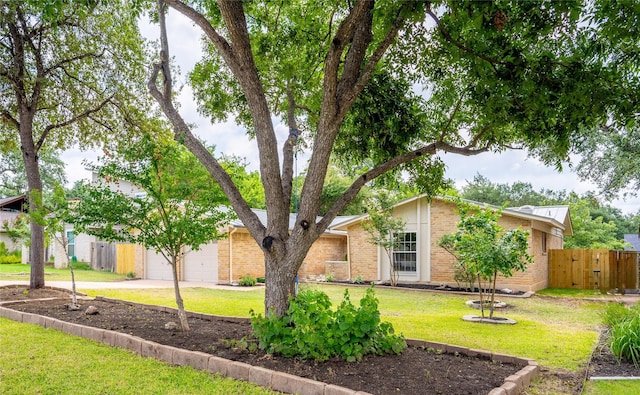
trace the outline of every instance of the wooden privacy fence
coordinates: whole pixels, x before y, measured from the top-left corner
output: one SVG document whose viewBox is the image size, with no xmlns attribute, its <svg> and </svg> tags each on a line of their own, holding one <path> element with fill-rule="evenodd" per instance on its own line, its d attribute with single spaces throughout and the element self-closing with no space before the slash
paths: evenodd
<svg viewBox="0 0 640 395">
<path fill-rule="evenodd" d="M 116 251 L 116 272 L 120 274 L 126 274 L 130 272 L 135 272 L 135 244 L 117 244 Z"/>
<path fill-rule="evenodd" d="M 125 274 L 132 271 L 135 271 L 135 249 L 133 244 L 118 244 L 102 242 L 92 243 L 92 253 L 91 266 L 96 270 L 103 270 Z"/>
<path fill-rule="evenodd" d="M 620 289 L 639 289 L 638 272 L 638 252 L 632 251 L 611 251 L 603 249 L 592 250 L 582 249 L 567 249 L 563 250 L 549 250 L 549 287 L 554 288 L 599 289 L 603 290 Z"/>
</svg>

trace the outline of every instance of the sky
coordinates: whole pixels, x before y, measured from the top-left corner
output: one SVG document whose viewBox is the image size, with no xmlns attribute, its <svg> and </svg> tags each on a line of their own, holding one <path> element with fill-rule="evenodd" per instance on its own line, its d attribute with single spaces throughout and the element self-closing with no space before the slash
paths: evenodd
<svg viewBox="0 0 640 395">
<path fill-rule="evenodd" d="M 251 170 L 258 170 L 258 156 L 256 143 L 248 138 L 243 129 L 232 120 L 222 123 L 213 124 L 198 114 L 196 102 L 193 98 L 191 89 L 185 84 L 186 76 L 200 56 L 201 50 L 200 31 L 185 17 L 171 9 L 167 18 L 167 28 L 169 36 L 169 51 L 180 69 L 179 73 L 174 70 L 174 76 L 183 87 L 177 99 L 180 104 L 180 112 L 187 122 L 196 125 L 195 134 L 217 146 L 216 152 L 246 158 Z M 530 158 L 525 151 L 509 151 L 498 154 L 486 153 L 471 157 L 449 154 L 441 154 L 447 168 L 444 176 L 455 181 L 455 186 L 459 189 L 480 173 L 494 183 L 511 184 L 518 181 L 530 183 L 536 191 L 544 189 L 574 191 L 579 194 L 598 190 L 594 184 L 582 180 L 566 166 L 564 172 L 559 172 L 534 158 Z M 95 161 L 98 155 L 95 151 L 84 152 L 77 149 L 71 149 L 64 152 L 61 158 L 67 163 L 67 177 L 70 185 L 81 179 L 90 179 L 91 173 L 84 169 L 83 160 Z M 631 198 L 626 200 L 619 199 L 609 203 L 626 213 L 637 213 L 640 209 L 640 198 Z M 147 21 L 140 21 L 140 28 L 143 35 L 152 40 L 158 40 L 159 28 Z M 281 143 L 285 140 L 288 134 L 288 127 L 276 121 L 276 133 Z M 299 161 L 299 170 L 303 169 L 305 154 L 301 154 Z"/>
</svg>

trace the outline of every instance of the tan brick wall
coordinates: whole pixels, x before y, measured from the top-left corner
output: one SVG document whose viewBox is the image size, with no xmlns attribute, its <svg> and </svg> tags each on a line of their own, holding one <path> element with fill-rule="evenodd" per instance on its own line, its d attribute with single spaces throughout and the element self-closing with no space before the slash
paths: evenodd
<svg viewBox="0 0 640 395">
<path fill-rule="evenodd" d="M 367 241 L 369 233 L 364 230 L 359 222 L 348 227 L 349 241 L 349 259 L 351 267 L 351 279 L 361 276 L 366 282 L 379 280 L 378 269 L 378 247 Z"/>
<path fill-rule="evenodd" d="M 437 199 L 432 199 L 429 211 L 431 223 L 430 229 L 431 251 L 430 262 L 422 262 L 426 265 L 431 264 L 431 283 L 446 283 L 452 285 L 457 285 L 453 279 L 455 258 L 437 244 L 444 234 L 455 232 L 457 223 L 460 219 L 455 204 Z M 532 229 L 532 221 L 508 216 L 504 216 L 497 222 L 506 229 L 519 228 L 529 233 L 529 252 L 534 258 L 534 263 L 529 266 L 525 272 L 519 272 L 507 279 L 498 277 L 498 287 L 503 288 L 507 287 L 515 290 L 532 291 L 546 288 L 548 283 L 548 264 L 547 255 L 542 253 L 541 246 L 542 230 Z M 378 262 L 377 248 L 366 241 L 368 235 L 359 224 L 355 224 L 348 228 L 350 246 L 351 274 L 352 278 L 360 274 L 368 281 L 377 278 Z M 562 248 L 563 244 L 562 238 L 557 236 L 547 233 L 547 249 Z"/>
<path fill-rule="evenodd" d="M 254 277 L 264 277 L 265 273 L 263 252 L 250 234 L 244 229 L 235 229 L 229 238 L 220 240 L 218 244 L 218 281 L 222 283 L 229 283 L 229 267 L 230 249 L 233 255 L 232 259 L 233 265 L 231 269 L 232 281 L 237 281 L 242 277 L 248 275 Z M 322 235 L 313 245 L 307 255 L 299 272 L 300 279 L 313 279 L 325 274 L 325 261 L 342 261 L 345 257 L 347 240 L 346 236 L 334 235 Z"/>
<path fill-rule="evenodd" d="M 431 257 L 431 283 L 448 283 L 453 281 L 455 257 L 438 245 L 439 240 L 446 234 L 452 233 L 457 230 L 457 223 L 460 217 L 457 213 L 455 204 L 437 199 L 432 199 L 430 206 L 430 221 L 431 225 L 430 229 Z"/>
<path fill-rule="evenodd" d="M 331 261 L 343 261 L 347 253 L 347 240 L 346 236 L 329 235 L 325 235 L 316 240 L 312 246 L 304 260 L 303 264 L 299 270 L 299 278 L 303 280 L 314 280 L 321 275 L 325 275 L 326 262 Z"/>
</svg>

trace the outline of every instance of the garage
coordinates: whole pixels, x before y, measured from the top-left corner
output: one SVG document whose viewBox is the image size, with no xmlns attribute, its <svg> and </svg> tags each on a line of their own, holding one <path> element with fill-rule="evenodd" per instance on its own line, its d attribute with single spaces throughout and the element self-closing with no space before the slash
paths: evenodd
<svg viewBox="0 0 640 395">
<path fill-rule="evenodd" d="M 146 275 L 146 279 L 159 280 L 173 280 L 172 269 L 171 265 L 167 262 L 163 255 L 156 253 L 155 250 L 146 250 L 146 269 L 145 271 Z"/>
<path fill-rule="evenodd" d="M 203 244 L 199 250 L 193 250 L 184 255 L 184 271 L 183 280 L 185 281 L 200 282 L 207 282 L 218 283 L 218 245 L 216 241 L 211 242 L 211 243 L 204 245 Z"/>
</svg>

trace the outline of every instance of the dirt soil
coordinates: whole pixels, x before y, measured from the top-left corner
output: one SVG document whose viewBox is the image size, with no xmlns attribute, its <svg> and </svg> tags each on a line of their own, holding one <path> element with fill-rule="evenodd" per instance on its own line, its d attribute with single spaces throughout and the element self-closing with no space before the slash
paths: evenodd
<svg viewBox="0 0 640 395">
<path fill-rule="evenodd" d="M 375 394 L 401 393 L 406 394 L 485 394 L 502 384 L 504 378 L 520 370 L 517 366 L 492 362 L 486 359 L 449 354 L 434 350 L 410 347 L 400 355 L 371 356 L 358 363 L 349 363 L 336 359 L 319 363 L 268 355 L 261 351 L 249 351 L 251 341 L 251 328 L 248 321 L 228 320 L 218 317 L 189 317 L 190 333 L 183 333 L 180 329 L 168 330 L 164 326 L 169 322 L 178 323 L 177 315 L 144 308 L 123 302 L 112 302 L 93 300 L 80 300 L 81 310 L 71 312 L 65 307 L 68 300 L 33 301 L 29 303 L 12 305 L 11 308 L 85 325 L 126 333 L 162 344 L 206 353 L 267 368 Z M 607 348 L 604 336 L 597 347 L 590 365 L 589 376 L 640 376 L 640 371 L 626 360 L 619 364 Z M 69 297 L 69 291 L 54 289 L 27 290 L 23 287 L 0 287 L 0 301 L 37 299 L 48 297 Z M 555 389 L 563 393 L 580 393 L 581 384 L 584 374 L 554 372 L 543 369 L 542 374 L 567 385 L 556 384 Z M 89 305 L 97 307 L 99 315 L 86 315 L 85 310 Z"/>
</svg>

